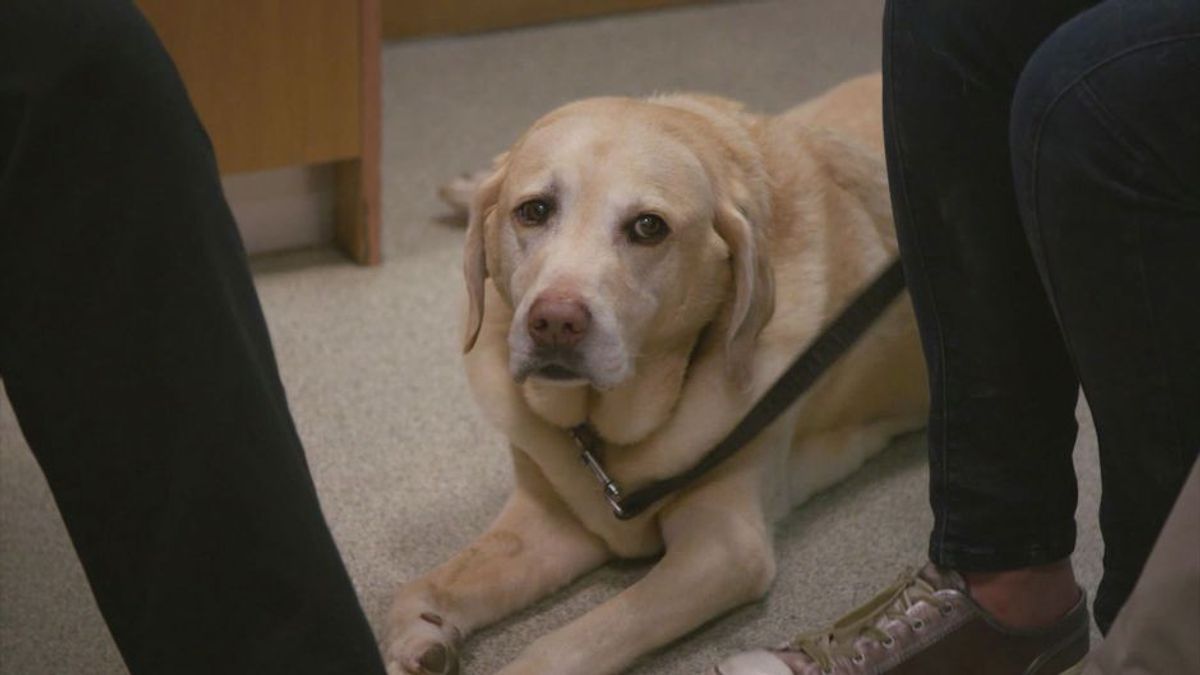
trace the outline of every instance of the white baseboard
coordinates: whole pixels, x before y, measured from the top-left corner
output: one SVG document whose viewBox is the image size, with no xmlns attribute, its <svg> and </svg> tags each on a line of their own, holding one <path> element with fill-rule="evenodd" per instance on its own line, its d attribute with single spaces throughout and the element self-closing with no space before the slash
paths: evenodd
<svg viewBox="0 0 1200 675">
<path fill-rule="evenodd" d="M 334 238 L 334 170 L 332 165 L 317 165 L 232 175 L 222 179 L 225 194 L 236 220 L 248 253 L 254 254 L 329 244 Z"/>
</svg>

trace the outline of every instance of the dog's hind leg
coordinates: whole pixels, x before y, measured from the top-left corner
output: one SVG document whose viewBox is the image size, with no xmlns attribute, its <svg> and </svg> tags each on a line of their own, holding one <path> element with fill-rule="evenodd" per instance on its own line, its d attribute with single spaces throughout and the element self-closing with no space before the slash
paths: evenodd
<svg viewBox="0 0 1200 675">
<path fill-rule="evenodd" d="M 584 529 L 553 493 L 536 468 L 519 452 L 513 451 L 518 487 L 492 525 L 469 547 L 422 578 L 401 587 L 393 598 L 384 653 L 389 675 L 451 673 L 458 672 L 458 646 L 465 635 L 514 612 L 557 589 L 606 561 L 611 555 L 600 540 Z"/>
<path fill-rule="evenodd" d="M 798 506 L 813 495 L 839 482 L 856 470 L 869 458 L 883 450 L 897 436 L 921 428 L 925 422 L 924 416 L 899 416 L 866 423 L 858 426 L 828 431 L 816 435 L 796 438 L 789 456 L 786 474 L 788 478 L 788 499 L 783 501 L 787 511 Z"/>
</svg>

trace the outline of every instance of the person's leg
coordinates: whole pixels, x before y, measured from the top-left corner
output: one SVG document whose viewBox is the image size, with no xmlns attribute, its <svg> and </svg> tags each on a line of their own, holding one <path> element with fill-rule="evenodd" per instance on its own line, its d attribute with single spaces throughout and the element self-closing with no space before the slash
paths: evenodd
<svg viewBox="0 0 1200 675">
<path fill-rule="evenodd" d="M 147 23 L 128 0 L 8 0 L 0 4 L 0 375 L 25 435 L 48 481 L 104 617 L 132 674 L 201 673 L 383 673 L 378 651 L 323 516 L 289 412 L 240 240 L 221 191 L 212 151 L 173 66 Z"/>
<path fill-rule="evenodd" d="M 1105 543 L 1105 573 L 1093 607 L 1099 625 L 1106 630 L 1132 588 L 1200 447 L 1200 286 L 1200 84 L 1200 2 L 1172 0 L 1108 0 L 1061 27 L 1036 51 L 1019 83 L 1013 108 L 1012 155 L 1022 216 L 1095 420 L 1100 447 L 1103 492 L 1100 517 Z"/>
<path fill-rule="evenodd" d="M 1013 189 L 1008 144 L 1010 102 L 1020 71 L 1037 46 L 1061 23 L 1093 3 L 1081 1 L 964 3 L 953 0 L 894 0 L 887 5 L 884 30 L 885 133 L 892 202 L 906 276 L 920 329 L 930 377 L 930 497 L 935 519 L 928 555 L 935 564 L 964 573 L 975 597 L 1000 618 L 1014 624 L 1036 625 L 1056 619 L 1077 596 L 1068 559 L 1075 543 L 1076 484 L 1071 456 L 1076 430 L 1074 414 L 1078 385 L 1022 230 Z"/>
<path fill-rule="evenodd" d="M 1010 105 L 1019 75 L 1030 55 L 1055 28 L 1094 3 L 1083 0 L 962 2 L 957 0 L 889 0 L 884 19 L 884 114 L 889 183 L 904 270 L 919 326 L 930 379 L 930 497 L 935 522 L 928 552 L 933 565 L 906 577 L 871 603 L 847 615 L 834 628 L 802 636 L 778 649 L 742 653 L 717 666 L 722 675 L 767 675 L 876 672 L 896 673 L 1060 674 L 1075 666 L 1088 648 L 1088 614 L 1068 560 L 1075 543 L 1076 484 L 1072 460 L 1078 383 L 1021 226 L 1012 179 L 1008 140 Z"/>
</svg>

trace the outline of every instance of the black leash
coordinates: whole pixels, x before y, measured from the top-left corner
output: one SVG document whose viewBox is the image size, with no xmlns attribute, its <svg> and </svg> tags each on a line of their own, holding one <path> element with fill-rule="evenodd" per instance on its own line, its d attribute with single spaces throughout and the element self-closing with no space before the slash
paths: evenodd
<svg viewBox="0 0 1200 675">
<path fill-rule="evenodd" d="M 621 520 L 633 519 L 654 503 L 692 483 L 742 448 L 815 384 L 819 377 L 851 347 L 904 289 L 905 283 L 900 261 L 896 260 L 855 298 L 787 369 L 731 432 L 695 465 L 681 474 L 654 482 L 645 487 L 626 495 L 605 471 L 599 456 L 603 441 L 588 422 L 570 428 L 570 433 L 580 449 L 583 462 L 589 467 L 603 487 L 604 495 L 616 517 Z"/>
</svg>

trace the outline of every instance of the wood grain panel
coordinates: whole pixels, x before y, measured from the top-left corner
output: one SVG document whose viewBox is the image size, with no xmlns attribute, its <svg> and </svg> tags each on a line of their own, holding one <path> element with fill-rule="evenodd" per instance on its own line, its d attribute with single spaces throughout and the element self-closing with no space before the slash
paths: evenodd
<svg viewBox="0 0 1200 675">
<path fill-rule="evenodd" d="M 359 127 L 361 155 L 359 159 L 340 162 L 336 166 L 337 211 L 335 221 L 335 238 L 339 246 L 352 258 L 361 264 L 374 265 L 381 261 L 380 227 L 381 223 L 381 116 L 382 112 L 381 79 L 381 28 L 379 0 L 360 0 L 361 8 L 360 36 L 361 54 L 360 122 Z"/>
<path fill-rule="evenodd" d="M 359 31 L 360 27 L 359 3 L 342 0 L 136 0 L 155 27 L 179 69 L 198 113 L 212 138 L 223 174 L 347 159 L 360 155 Z"/>
<path fill-rule="evenodd" d="M 613 13 L 688 4 L 697 4 L 697 0 L 418 0 L 384 0 L 383 7 L 384 36 L 390 39 L 435 34 L 473 32 Z"/>
</svg>

